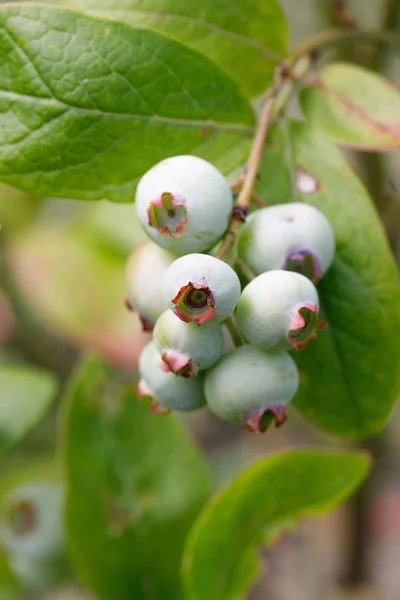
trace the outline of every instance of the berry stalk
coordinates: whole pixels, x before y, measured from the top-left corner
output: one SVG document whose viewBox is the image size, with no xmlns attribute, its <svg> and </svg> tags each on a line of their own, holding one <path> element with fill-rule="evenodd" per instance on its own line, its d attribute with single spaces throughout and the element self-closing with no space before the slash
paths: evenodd
<svg viewBox="0 0 400 600">
<path fill-rule="evenodd" d="M 235 211 L 230 226 L 220 247 L 216 255 L 216 258 L 222 259 L 235 242 L 237 234 L 241 226 L 245 219 L 250 203 L 254 186 L 257 178 L 259 166 L 271 118 L 274 100 L 280 88 L 279 84 L 275 84 L 269 91 L 263 106 L 250 153 L 241 189 L 235 204 Z"/>
<path fill-rule="evenodd" d="M 301 56 L 291 67 L 285 63 L 276 68 L 274 85 L 267 91 L 265 100 L 263 105 L 253 141 L 245 172 L 232 182 L 230 189 L 241 188 L 235 204 L 233 216 L 229 227 L 215 258 L 223 259 L 234 244 L 241 226 L 245 221 L 251 200 L 254 199 L 259 206 L 263 204 L 262 200 L 254 192 L 254 188 L 258 175 L 260 163 L 270 123 L 285 106 L 291 95 L 293 88 L 293 82 L 289 81 L 292 70 L 296 75 L 296 80 L 303 77 L 310 67 L 311 62 L 309 57 Z M 290 83 L 289 87 L 285 87 L 285 83 Z"/>
</svg>

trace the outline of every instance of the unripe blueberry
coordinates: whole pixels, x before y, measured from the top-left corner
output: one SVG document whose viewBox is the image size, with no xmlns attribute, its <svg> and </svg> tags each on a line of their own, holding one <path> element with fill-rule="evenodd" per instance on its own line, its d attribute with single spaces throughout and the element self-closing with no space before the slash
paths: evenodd
<svg viewBox="0 0 400 600">
<path fill-rule="evenodd" d="M 237 308 L 236 318 L 237 326 L 246 339 L 251 343 L 267 351 L 285 350 L 293 346 L 298 350 L 307 346 L 310 341 L 317 336 L 315 332 L 327 326 L 318 318 L 319 301 L 317 292 L 315 287 L 309 279 L 300 274 L 288 271 L 276 270 L 261 274 L 248 284 L 244 289 Z"/>
<path fill-rule="evenodd" d="M 210 409 L 221 419 L 233 423 L 244 424 L 249 431 L 258 433 L 266 430 L 274 418 L 277 428 L 284 423 L 286 419 L 285 407 L 291 400 L 297 391 L 299 382 L 298 372 L 294 362 L 287 352 L 268 354 L 250 345 L 239 347 L 222 357 L 212 369 L 206 373 L 205 382 L 205 390 L 206 400 Z"/>
<path fill-rule="evenodd" d="M 160 368 L 166 372 L 173 372 L 184 377 L 195 377 L 199 370 L 209 369 L 221 356 L 224 348 L 224 337 L 221 325 L 215 321 L 210 321 L 199 328 L 195 322 L 187 323 L 179 319 L 171 310 L 167 310 L 158 319 L 154 329 L 153 340 L 161 355 L 161 360 Z"/>
<path fill-rule="evenodd" d="M 131 254 L 127 262 L 126 267 L 125 275 L 128 298 L 127 299 L 127 305 L 130 309 L 135 310 L 139 313 L 145 331 L 150 331 L 158 318 L 167 307 L 164 299 L 163 286 L 163 278 L 168 268 L 174 261 L 176 257 L 158 246 L 154 242 L 149 241 L 137 247 Z"/>
<path fill-rule="evenodd" d="M 165 372 L 160 368 L 161 358 L 160 354 L 154 342 L 150 342 L 143 350 L 139 359 L 139 370 L 140 380 L 138 386 L 138 394 L 140 398 L 149 397 L 151 401 L 150 409 L 154 412 L 159 413 L 166 413 L 171 410 L 184 411 L 194 410 L 203 407 L 205 403 L 203 387 L 203 378 L 200 374 L 197 378 L 186 378 L 178 377 L 173 373 L 169 372 Z"/>
<path fill-rule="evenodd" d="M 306 276 L 316 283 L 332 264 L 335 252 L 335 239 L 333 230 L 328 220 L 318 209 L 303 203 L 289 203 L 264 208 L 251 214 L 241 232 L 238 245 L 239 256 L 250 268 L 256 274 L 260 274 L 266 271 L 284 269 L 298 272 Z"/>
<path fill-rule="evenodd" d="M 143 176 L 138 185 L 136 195 L 136 208 L 138 216 L 146 232 L 161 246 L 179 255 L 207 250 L 220 239 L 227 228 L 233 206 L 233 197 L 229 185 L 222 174 L 211 163 L 194 156 L 184 155 L 171 157 L 155 165 Z"/>
<path fill-rule="evenodd" d="M 239 278 L 230 266 L 215 257 L 203 254 L 189 254 L 178 259 L 169 267 L 164 277 L 164 292 L 165 300 L 169 306 L 182 321 L 189 322 L 194 321 L 199 325 L 211 319 L 222 321 L 232 314 L 239 300 L 241 289 Z"/>
<path fill-rule="evenodd" d="M 13 570 L 24 585 L 30 588 L 39 588 L 49 581 L 57 578 L 57 570 L 62 557 L 64 546 L 64 526 L 63 521 L 64 495 L 64 488 L 56 482 L 38 480 L 24 483 L 13 490 L 5 498 L 1 507 L 0 534 L 1 546 L 6 550 L 10 564 Z"/>
</svg>

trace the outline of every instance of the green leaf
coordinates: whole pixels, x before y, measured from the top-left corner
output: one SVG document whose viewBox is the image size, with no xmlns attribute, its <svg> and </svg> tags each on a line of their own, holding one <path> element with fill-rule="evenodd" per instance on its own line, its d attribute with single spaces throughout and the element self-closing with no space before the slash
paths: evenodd
<svg viewBox="0 0 400 600">
<path fill-rule="evenodd" d="M 177 600 L 181 598 L 179 568 L 184 539 L 193 521 L 209 492 L 209 475 L 198 451 L 173 417 L 156 415 L 150 412 L 146 403 L 138 403 L 131 378 L 114 372 L 92 358 L 80 369 L 69 391 L 69 406 L 66 425 L 66 450 L 68 488 L 67 511 L 67 524 L 71 557 L 86 584 L 93 589 L 98 597 L 110 600 L 152 599 Z"/>
<path fill-rule="evenodd" d="M 8 365 L 0 365 L 0 457 L 8 451 L 41 420 L 49 409 L 56 396 L 57 390 L 57 383 L 53 375 L 47 372 L 23 365 Z"/>
<path fill-rule="evenodd" d="M 277 533 L 302 517 L 319 514 L 331 510 L 350 495 L 366 476 L 370 461 L 362 454 L 299 451 L 285 453 L 269 457 L 254 464 L 245 470 L 228 486 L 213 498 L 203 510 L 193 526 L 186 545 L 183 574 L 188 600 L 238 600 L 259 573 L 260 562 L 256 552 L 259 546 L 270 543 Z"/>
<path fill-rule="evenodd" d="M 266 149 L 261 170 L 261 191 L 268 202 L 281 201 L 304 201 L 318 208 L 328 217 L 335 231 L 337 250 L 333 265 L 318 286 L 322 307 L 321 318 L 329 324 L 308 347 L 294 354 L 300 372 L 301 384 L 294 403 L 307 418 L 331 433 L 345 437 L 360 438 L 375 434 L 384 426 L 396 401 L 400 387 L 400 289 L 397 271 L 382 228 L 367 192 L 338 149 L 326 139 L 303 123 L 288 123 L 281 136 L 277 130 Z M 276 157 L 281 152 L 280 170 Z M 271 150 L 275 156 L 270 164 L 269 157 Z"/>
<path fill-rule="evenodd" d="M 157 161 L 175 154 L 194 153 L 207 158 L 227 173 L 245 159 L 254 120 L 253 111 L 232 80 L 207 57 L 158 32 L 131 28 L 119 23 L 97 19 L 66 9 L 21 4 L 0 6 L 0 179 L 36 195 L 48 195 L 92 200 L 105 198 L 119 202 L 132 201 L 138 178 Z"/>
<path fill-rule="evenodd" d="M 251 97 L 260 94 L 268 88 L 272 80 L 275 66 L 281 61 L 287 50 L 287 24 L 278 0 L 232 0 L 227 4 L 226 0 L 178 0 L 76 0 L 75 3 L 78 8 L 128 23 L 134 26 L 144 26 L 164 32 L 207 55 L 224 68 L 243 90 L 246 95 Z"/>
<path fill-rule="evenodd" d="M 301 101 L 304 112 L 312 126 L 322 131 L 338 143 L 362 150 L 390 151 L 400 149 L 400 91 L 395 84 L 380 75 L 354 65 L 343 63 L 336 63 L 325 66 L 320 72 L 313 85 L 304 89 L 301 95 Z"/>
</svg>

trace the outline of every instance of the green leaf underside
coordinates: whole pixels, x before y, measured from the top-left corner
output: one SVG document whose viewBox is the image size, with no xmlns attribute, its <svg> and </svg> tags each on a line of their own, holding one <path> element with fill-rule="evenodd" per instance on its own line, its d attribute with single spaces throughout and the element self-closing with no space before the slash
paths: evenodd
<svg viewBox="0 0 400 600">
<path fill-rule="evenodd" d="M 66 449 L 68 493 L 66 515 L 71 557 L 86 584 L 93 589 L 97 597 L 109 600 L 155 599 L 178 600 L 181 596 L 179 570 L 184 539 L 191 524 L 209 493 L 209 477 L 198 451 L 173 417 L 156 415 L 150 412 L 146 403 L 138 402 L 131 379 L 104 366 L 91 358 L 82 366 L 69 390 L 69 406 L 66 422 Z"/>
<path fill-rule="evenodd" d="M 56 380 L 50 373 L 22 365 L 8 365 L 0 365 L 0 457 L 14 445 L 44 417 L 56 396 L 57 388 Z"/>
<path fill-rule="evenodd" d="M 316 515 L 329 511 L 350 495 L 361 482 L 368 471 L 369 461 L 365 456 L 350 453 L 336 454 L 301 451 L 281 454 L 264 459 L 245 470 L 229 485 L 206 505 L 193 527 L 186 545 L 183 574 L 188 600 L 239 600 L 260 571 L 260 563 L 256 551 L 262 545 L 269 543 L 290 524 L 302 517 Z"/>
<path fill-rule="evenodd" d="M 318 208 L 328 217 L 335 231 L 337 250 L 333 265 L 318 286 L 321 303 L 320 316 L 328 325 L 308 347 L 293 354 L 300 371 L 300 387 L 295 399 L 295 405 L 306 417 L 331 433 L 344 437 L 361 438 L 377 433 L 386 422 L 396 401 L 400 385 L 400 358 L 398 341 L 400 337 L 400 289 L 397 272 L 382 228 L 367 192 L 338 149 L 328 140 L 301 123 L 288 123 L 287 127 L 275 131 L 263 158 L 259 188 L 267 203 L 303 201 Z M 312 194 L 300 194 L 294 183 L 296 166 L 303 169 L 312 176 L 318 189 Z"/>
<path fill-rule="evenodd" d="M 353 65 L 342 63 L 334 63 L 323 68 L 319 73 L 315 85 L 305 88 L 301 96 L 302 107 L 307 118 L 311 125 L 327 134 L 338 143 L 363 150 L 387 151 L 400 149 L 400 89 L 393 83 L 380 75 Z"/>
<path fill-rule="evenodd" d="M 171 155 L 192 153 L 205 157 L 227 173 L 245 160 L 254 119 L 252 110 L 231 79 L 208 58 L 170 38 L 154 31 L 131 28 L 119 23 L 102 20 L 69 10 L 42 6 L 8 4 L 0 7 L 0 175 L 0 179 L 24 190 L 38 194 L 95 200 L 104 198 L 120 202 L 132 201 L 137 180 L 153 164 Z"/>
<path fill-rule="evenodd" d="M 76 7 L 92 13 L 122 21 L 134 26 L 143 26 L 161 31 L 202 52 L 223 67 L 248 97 L 256 96 L 266 90 L 272 81 L 274 68 L 287 53 L 287 24 L 278 0 L 231 0 L 227 4 L 226 0 L 146 0 L 75 0 Z"/>
</svg>

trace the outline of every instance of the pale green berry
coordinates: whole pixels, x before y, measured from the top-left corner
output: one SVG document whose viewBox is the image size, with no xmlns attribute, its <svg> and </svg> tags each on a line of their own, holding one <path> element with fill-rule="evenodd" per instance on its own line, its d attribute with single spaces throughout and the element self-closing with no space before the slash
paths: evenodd
<svg viewBox="0 0 400 600">
<path fill-rule="evenodd" d="M 140 380 L 138 386 L 138 392 L 139 398 L 148 397 L 151 401 L 150 408 L 153 412 L 160 413 L 166 413 L 171 410 L 184 411 L 194 410 L 203 407 L 205 403 L 203 387 L 203 378 L 201 374 L 195 378 L 186 378 L 178 377 L 173 373 L 164 371 L 159 367 L 162 360 L 161 356 L 154 342 L 150 342 L 143 350 L 139 359 L 139 370 Z"/>
<path fill-rule="evenodd" d="M 33 589 L 40 588 L 45 582 L 57 579 L 61 561 L 65 560 L 63 556 L 65 537 L 63 521 L 63 514 L 65 494 L 63 486 L 55 482 L 37 480 L 30 482 L 23 483 L 13 490 L 3 499 L 1 508 L 0 535 L 1 545 L 7 554 L 12 570 L 25 585 Z"/>
<path fill-rule="evenodd" d="M 176 257 L 150 241 L 139 246 L 131 253 L 126 265 L 125 276 L 127 292 L 127 306 L 132 310 L 136 310 L 141 318 L 144 330 L 150 330 L 158 318 L 167 307 L 164 299 L 163 286 L 163 278 L 168 268 L 174 261 Z"/>
<path fill-rule="evenodd" d="M 221 325 L 215 321 L 210 321 L 199 328 L 195 322 L 187 323 L 178 318 L 171 310 L 166 310 L 159 318 L 156 323 L 153 334 L 153 340 L 161 355 L 161 366 L 162 370 L 186 377 L 195 377 L 199 370 L 209 369 L 221 356 L 224 348 L 224 337 Z"/>
<path fill-rule="evenodd" d="M 284 352 L 273 354 L 268 354 L 250 345 L 239 347 L 222 357 L 214 367 L 206 373 L 205 382 L 205 392 L 207 404 L 213 413 L 225 421 L 244 425 L 249 431 L 258 433 L 266 430 L 273 419 L 277 427 L 283 424 L 286 419 L 285 407 L 294 396 L 298 388 L 299 382 L 298 372 L 295 363 L 288 353 Z"/>
<path fill-rule="evenodd" d="M 243 335 L 250 343 L 268 351 L 286 350 L 293 346 L 297 349 L 304 348 L 316 336 L 316 332 L 326 326 L 318 317 L 319 301 L 317 290 L 309 279 L 295 272 L 276 270 L 261 274 L 248 284 L 243 291 L 237 308 L 236 317 L 237 326 Z"/>
<path fill-rule="evenodd" d="M 333 230 L 329 222 L 322 212 L 312 206 L 301 203 L 290 203 L 271 206 L 254 212 L 249 217 L 241 232 L 238 245 L 239 256 L 250 268 L 256 275 L 267 271 L 281 269 L 295 271 L 307 276 L 315 283 L 324 275 L 333 262 L 335 251 L 335 238 Z"/>
<path fill-rule="evenodd" d="M 186 322 L 194 321 L 199 325 L 211 319 L 221 321 L 231 316 L 239 300 L 241 289 L 239 278 L 231 267 L 217 258 L 203 254 L 189 254 L 178 259 L 169 267 L 164 277 L 164 297 L 168 305 L 180 319 Z"/>
<path fill-rule="evenodd" d="M 138 185 L 136 195 L 136 208 L 137 214 L 146 232 L 161 246 L 179 255 L 194 252 L 206 251 L 222 237 L 228 226 L 233 206 L 233 197 L 229 185 L 223 175 L 210 163 L 195 156 L 183 155 L 168 158 L 155 165 L 143 176 Z"/>
</svg>

